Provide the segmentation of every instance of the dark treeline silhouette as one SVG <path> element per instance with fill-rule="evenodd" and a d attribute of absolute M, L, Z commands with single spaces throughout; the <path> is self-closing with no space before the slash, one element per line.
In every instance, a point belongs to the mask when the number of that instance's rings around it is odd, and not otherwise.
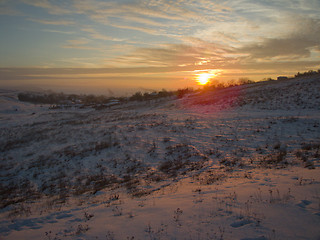
<path fill-rule="evenodd" d="M 18 94 L 19 101 L 23 101 L 38 104 L 53 104 L 57 105 L 68 104 L 68 105 L 75 104 L 79 104 L 83 106 L 95 105 L 100 104 L 107 104 L 120 102 L 133 101 L 142 101 L 151 100 L 173 96 L 177 95 L 177 93 L 183 90 L 174 91 L 170 91 L 162 90 L 158 92 L 146 93 L 137 92 L 130 97 L 109 97 L 101 95 L 99 96 L 94 95 L 72 94 L 56 93 L 52 92 L 48 93 L 23 92 Z"/>
<path fill-rule="evenodd" d="M 312 76 L 313 75 L 320 74 L 320 69 L 316 71 L 312 70 L 310 70 L 306 72 L 302 73 L 299 72 L 294 76 L 297 77 Z"/>
<path fill-rule="evenodd" d="M 23 92 L 25 93 L 20 93 L 18 94 L 18 98 L 20 101 L 24 101 L 33 103 L 44 104 L 61 104 L 80 103 L 87 104 L 104 103 L 108 103 L 112 98 L 104 96 L 87 95 L 83 95 L 71 94 L 70 95 L 62 93 L 43 93 Z"/>
<path fill-rule="evenodd" d="M 52 93 L 48 94 L 34 93 L 27 92 L 25 93 L 19 93 L 18 95 L 18 99 L 21 101 L 29 102 L 33 103 L 50 104 L 61 104 L 67 102 L 68 98 L 68 96 L 62 93 Z"/>
<path fill-rule="evenodd" d="M 130 101 L 142 101 L 151 100 L 168 97 L 173 96 L 175 95 L 174 91 L 167 91 L 164 89 L 158 92 L 154 92 L 156 91 L 150 93 L 146 92 L 145 93 L 137 92 L 130 97 L 129 98 Z"/>

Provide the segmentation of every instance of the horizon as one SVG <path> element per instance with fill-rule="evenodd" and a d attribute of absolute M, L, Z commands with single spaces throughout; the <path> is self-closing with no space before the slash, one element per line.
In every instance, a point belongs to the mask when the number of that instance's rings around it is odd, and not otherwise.
<path fill-rule="evenodd" d="M 156 91 L 165 89 L 169 91 L 188 87 L 193 88 L 201 87 L 197 81 L 200 74 L 209 74 L 211 82 L 217 81 L 222 82 L 235 81 L 242 77 L 255 81 L 280 76 L 291 76 L 296 73 L 320 68 L 320 1 L 302 1 L 294 2 L 287 0 L 279 2 L 269 2 L 245 0 L 241 2 L 200 0 L 196 3 L 188 0 L 173 2 L 168 0 L 158 1 L 135 0 L 131 1 L 104 1 L 94 0 L 61 2 L 46 0 L 30 0 L 9 1 L 5 0 L 0 3 L 0 12 L 2 37 L 0 41 L 0 78 L 1 88 L 8 87 L 31 88 L 56 91 L 99 94 L 105 93 L 116 94 L 130 94 L 139 90 Z"/>

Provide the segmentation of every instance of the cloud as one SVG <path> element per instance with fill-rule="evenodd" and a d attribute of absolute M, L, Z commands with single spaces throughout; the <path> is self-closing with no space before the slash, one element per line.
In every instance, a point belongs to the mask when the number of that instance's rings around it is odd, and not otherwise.
<path fill-rule="evenodd" d="M 28 20 L 39 23 L 49 25 L 72 25 L 76 23 L 74 21 L 60 20 L 50 20 L 38 19 L 28 18 Z"/>
<path fill-rule="evenodd" d="M 42 10 L 40 16 L 47 15 L 45 20 L 30 16 L 30 12 L 25 12 L 31 21 L 47 25 L 71 26 L 74 28 L 63 27 L 45 31 L 70 34 L 75 33 L 82 38 L 65 41 L 63 48 L 94 50 L 96 59 L 71 59 L 75 56 L 67 55 L 72 51 L 63 51 L 58 59 L 67 59 L 82 66 L 85 61 L 92 64 L 104 64 L 129 71 L 134 71 L 128 69 L 137 68 L 137 72 L 143 71 L 171 71 L 170 69 L 185 71 L 190 71 L 202 69 L 240 69 L 252 71 L 282 67 L 286 66 L 290 69 L 298 67 L 297 63 L 304 64 L 300 66 L 317 66 L 317 57 L 319 57 L 320 45 L 319 14 L 320 0 L 304 0 L 294 1 L 290 0 L 270 1 L 241 0 L 237 1 L 229 0 L 218 1 L 206 0 L 133 0 L 129 1 L 125 0 L 80 0 L 61 1 L 49 0 L 21 0 L 19 4 L 8 5 L 9 1 L 5 1 L 12 11 L 14 5 L 19 10 L 24 10 L 25 5 L 33 6 Z M 86 57 L 90 53 L 86 51 L 84 56 L 79 53 L 79 57 Z"/>
<path fill-rule="evenodd" d="M 186 44 L 163 44 L 162 46 L 155 48 L 138 48 L 131 53 L 118 58 L 112 61 L 121 66 L 130 66 L 134 65 L 139 66 L 168 66 L 166 67 L 192 66 L 194 69 L 199 68 L 200 64 L 203 67 L 210 65 L 210 67 L 217 67 L 221 66 L 221 62 L 228 61 L 228 58 L 224 57 L 222 53 L 226 53 L 226 51 L 218 46 L 216 46 L 212 43 L 208 43 L 201 41 L 199 38 L 197 44 L 190 45 Z M 193 39 L 193 42 L 196 42 L 196 39 Z"/>
<path fill-rule="evenodd" d="M 154 29 L 155 25 L 156 27 L 165 26 L 158 22 L 135 15 L 134 13 L 126 10 L 127 6 L 119 5 L 117 6 L 113 3 L 105 3 L 108 5 L 101 5 L 97 4 L 96 8 L 92 7 L 87 9 L 88 8 L 78 10 L 82 13 L 86 14 L 90 19 L 96 22 L 109 26 L 120 29 L 125 29 L 137 31 L 153 35 L 158 35 L 162 32 L 158 29 Z M 103 40 L 101 35 L 94 33 L 95 37 L 99 36 Z M 83 8 L 88 5 L 83 4 L 79 5 Z M 145 26 L 141 26 L 142 22 Z M 115 22 L 114 18 L 118 19 Z M 100 6 L 99 10 L 98 6 Z M 106 8 L 104 7 L 109 6 Z"/>
<path fill-rule="evenodd" d="M 48 69 L 48 74 L 51 75 L 58 74 L 67 75 L 71 72 L 76 75 L 77 73 L 78 72 L 72 70 L 78 68 L 83 68 L 87 69 L 88 68 L 92 68 L 98 66 L 96 65 L 97 59 L 99 62 L 99 58 L 97 57 L 70 57 L 72 58 L 67 58 L 59 59 L 59 63 L 63 63 L 64 66 L 68 66 L 77 67 L 75 68 L 63 68 L 61 72 L 60 69 L 62 68 L 57 69 L 56 67 L 56 73 L 54 73 Z M 82 46 L 72 47 L 75 48 L 86 50 L 99 50 L 93 48 Z"/>
<path fill-rule="evenodd" d="M 125 3 L 118 1 L 104 1 L 92 0 L 70 1 L 36 0 L 20 0 L 25 4 L 44 9 L 49 13 L 53 15 L 67 15 L 72 16 L 81 15 L 88 18 L 92 21 L 116 28 L 121 29 L 125 29 L 142 32 L 152 35 L 161 35 L 173 38 L 180 34 L 184 34 L 192 28 L 197 25 L 212 23 L 223 16 L 229 9 L 225 7 L 208 0 L 200 0 L 196 2 L 189 0 L 182 0 L 178 1 L 164 0 L 147 1 L 145 0 L 134 0 L 129 3 Z M 31 18 L 30 20 L 44 24 L 59 25 L 70 25 L 75 23 L 73 21 L 57 20 L 40 20 Z M 101 40 L 104 38 L 100 35 Z M 113 39 L 117 39 L 115 36 Z"/>
<path fill-rule="evenodd" d="M 265 59 L 269 59 L 275 57 L 302 58 L 306 58 L 311 56 L 312 49 L 320 49 L 320 20 L 316 19 L 305 18 L 299 17 L 294 17 L 297 22 L 294 32 L 290 33 L 286 36 L 281 38 L 265 38 L 258 43 L 253 43 L 243 47 L 239 49 L 239 52 L 245 53 L 249 54 L 251 58 Z"/>
<path fill-rule="evenodd" d="M 245 70 L 245 71 L 248 75 L 253 71 L 255 75 L 256 74 L 258 73 L 253 70 L 258 70 L 258 72 L 264 71 L 268 71 L 272 72 L 276 74 L 279 72 L 290 72 L 295 73 L 298 71 L 306 71 L 312 69 L 318 69 L 320 66 L 320 60 L 313 60 L 315 61 L 308 60 L 302 61 L 297 60 L 295 61 L 290 61 L 268 62 L 263 62 L 249 61 L 232 64 L 230 64 L 223 69 L 238 69 Z"/>
<path fill-rule="evenodd" d="M 75 40 L 68 40 L 69 43 L 73 45 L 83 45 L 88 43 L 90 41 L 86 39 L 77 39 Z"/>
<path fill-rule="evenodd" d="M 23 16 L 23 13 L 22 13 L 14 8 L 15 7 L 8 5 L 9 1 L 5 0 L 1 0 L 3 1 L 0 1 L 0 15 L 17 16 Z"/>
<path fill-rule="evenodd" d="M 113 67 L 107 68 L 93 68 L 88 66 L 85 68 L 0 68 L 0 81 L 28 80 L 29 79 L 40 79 L 44 78 L 49 79 L 51 78 L 58 79 L 62 76 L 66 78 L 72 78 L 76 79 L 81 77 L 94 78 L 114 77 L 115 76 L 134 76 L 137 78 L 142 75 L 162 73 L 170 73 L 193 72 L 196 66 L 187 66 L 181 67 L 177 66 L 137 67 L 119 67 L 117 68 Z M 243 73 L 243 69 L 249 70 L 243 74 L 254 75 L 261 73 L 261 71 L 269 71 L 269 74 L 274 73 L 274 69 L 277 71 L 281 71 L 285 69 L 294 73 L 298 71 L 314 69 L 320 66 L 320 60 L 315 61 L 283 61 L 275 65 L 272 62 L 266 63 L 249 62 L 245 63 L 230 63 L 224 66 L 220 66 L 222 70 L 226 70 L 225 75 L 232 76 L 232 71 L 240 71 Z M 91 60 L 89 59 L 81 59 L 75 58 L 64 61 L 74 61 L 81 62 Z M 208 70 L 210 66 L 199 66 L 195 70 Z M 233 77 L 238 75 L 236 72 Z M 120 73 L 124 75 L 119 75 Z"/>
<path fill-rule="evenodd" d="M 152 1 L 136 1 L 124 4 L 115 1 L 111 2 L 91 1 L 86 0 L 82 1 L 75 1 L 73 7 L 78 14 L 83 14 L 87 16 L 93 21 L 117 28 L 134 30 L 154 35 L 166 35 L 178 32 L 177 31 L 176 27 L 180 28 L 180 32 L 184 34 L 183 29 L 187 30 L 197 25 L 202 26 L 205 24 L 212 23 L 221 18 L 226 9 L 209 1 L 202 0 L 196 3 L 188 0 L 179 1 L 179 2 L 166 0 Z"/>
<path fill-rule="evenodd" d="M 184 44 L 164 44 L 156 48 L 137 48 L 132 52 L 112 60 L 113 63 L 120 67 L 134 66 L 140 69 L 142 67 L 172 68 L 178 71 L 187 71 L 220 69 L 227 72 L 233 70 L 246 71 L 248 75 L 262 75 L 258 73 L 267 72 L 287 70 L 294 73 L 297 71 L 319 68 L 320 61 L 317 59 L 306 58 L 310 55 L 310 47 L 316 44 L 316 39 L 303 41 L 297 38 L 277 39 L 266 39 L 262 41 L 262 45 L 256 45 L 252 44 L 238 49 L 205 41 L 197 38 L 188 37 L 183 39 Z M 274 58 L 284 56 L 283 58 Z"/>
<path fill-rule="evenodd" d="M 62 46 L 64 48 L 78 49 L 83 50 L 99 50 L 99 48 L 92 47 L 88 46 L 77 45 L 71 44 L 67 44 Z"/>
<path fill-rule="evenodd" d="M 52 1 L 57 4 L 50 3 L 52 2 L 48 0 L 22 0 L 24 3 L 32 6 L 42 8 L 47 10 L 49 14 L 58 15 L 68 14 L 72 13 L 72 9 L 71 11 L 70 6 L 69 1 L 62 1 L 56 2 Z"/>
<path fill-rule="evenodd" d="M 147 17 L 157 18 L 171 20 L 183 20 L 185 21 L 188 17 L 192 19 L 194 18 L 198 18 L 199 14 L 198 16 L 195 11 L 187 9 L 180 5 L 170 4 L 166 1 L 163 1 L 161 5 L 158 4 L 148 5 L 137 4 L 125 5 L 122 7 L 125 12 L 130 12 L 138 14 Z"/>
<path fill-rule="evenodd" d="M 136 76 L 138 79 L 137 75 L 143 75 L 147 73 L 155 73 L 174 72 L 178 69 L 171 67 L 143 67 L 139 68 L 135 67 L 121 68 L 91 68 L 87 66 L 86 68 L 0 68 L 0 81 L 28 80 L 31 79 L 44 79 L 42 78 L 51 79 L 58 79 L 61 77 L 68 79 L 75 79 L 84 77 L 101 78 L 119 76 Z M 81 62 L 84 60 L 90 60 L 88 59 L 84 59 L 72 58 L 74 59 L 64 60 L 67 62 L 71 61 L 74 62 Z M 119 75 L 120 72 L 124 75 Z"/>
<path fill-rule="evenodd" d="M 41 31 L 54 33 L 67 34 L 73 34 L 76 32 L 72 31 L 64 31 L 49 29 L 44 29 Z"/>
<path fill-rule="evenodd" d="M 161 21 L 165 20 L 183 20 L 182 16 L 178 15 L 174 16 L 167 13 L 160 9 L 154 9 L 144 5 L 138 3 L 122 4 L 115 2 L 102 2 L 82 1 L 81 2 L 77 1 L 74 5 L 75 8 L 78 13 L 84 14 L 94 21 L 102 24 L 116 28 L 132 30 L 154 35 L 164 34 L 164 32 L 160 30 L 168 25 Z"/>
<path fill-rule="evenodd" d="M 94 39 L 109 41 L 113 41 L 120 42 L 125 40 L 126 39 L 115 38 L 110 36 L 104 35 L 100 33 L 94 29 L 92 28 L 88 28 L 89 27 L 85 28 L 82 28 L 81 30 L 90 34 L 90 36 Z"/>
<path fill-rule="evenodd" d="M 129 22 L 134 22 L 146 25 L 160 27 L 164 27 L 167 25 L 158 21 L 155 21 L 151 19 L 146 18 L 139 16 L 133 15 L 131 16 L 129 15 L 125 17 L 125 20 Z M 119 18 L 123 19 L 122 15 L 121 17 L 120 15 Z"/>
<path fill-rule="evenodd" d="M 252 44 L 248 46 L 241 48 L 240 51 L 245 53 L 249 53 L 251 58 L 268 59 L 274 57 L 281 57 L 285 56 L 290 57 L 310 57 L 310 51 L 309 47 L 310 47 L 316 44 L 310 40 L 304 41 L 300 38 L 287 38 L 285 39 L 265 39 L 262 43 Z"/>
<path fill-rule="evenodd" d="M 160 35 L 161 31 L 154 29 L 143 27 L 127 25 L 117 24 L 110 23 L 109 25 L 115 28 L 118 28 L 125 29 L 138 31 L 146 33 L 153 35 Z"/>
<path fill-rule="evenodd" d="M 100 48 L 88 46 L 87 45 L 90 41 L 87 39 L 77 39 L 73 40 L 67 40 L 68 44 L 63 45 L 62 47 L 65 48 L 70 48 L 86 50 L 100 50 Z"/>
<path fill-rule="evenodd" d="M 224 13 L 230 10 L 229 8 L 218 4 L 208 0 L 202 0 L 194 1 L 190 0 L 170 1 L 166 0 L 152 1 L 148 1 L 146 0 L 142 2 L 142 5 L 152 9 L 154 11 L 144 11 L 144 14 L 151 17 L 159 17 L 174 20 L 180 20 L 184 22 L 189 21 L 198 21 L 203 23 L 215 21 L 220 17 L 220 13 Z"/>

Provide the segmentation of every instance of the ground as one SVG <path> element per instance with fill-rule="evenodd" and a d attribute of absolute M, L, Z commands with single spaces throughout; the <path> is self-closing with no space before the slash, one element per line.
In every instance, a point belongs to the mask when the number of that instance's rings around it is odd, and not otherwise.
<path fill-rule="evenodd" d="M 1 239 L 227 239 L 320 239 L 320 79 L 318 75 L 306 78 L 300 78 L 246 85 L 226 89 L 190 94 L 180 99 L 169 98 L 158 100 L 125 103 L 100 110 L 88 109 L 51 109 L 45 105 L 36 105 L 17 101 L 17 92 L 2 91 L 0 106 L 0 146 L 1 150 L 0 161 L 1 207 L 0 233 Z"/>

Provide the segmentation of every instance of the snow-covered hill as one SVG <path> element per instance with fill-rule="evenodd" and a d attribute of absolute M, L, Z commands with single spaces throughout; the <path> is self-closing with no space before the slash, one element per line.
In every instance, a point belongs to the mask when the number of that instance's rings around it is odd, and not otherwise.
<path fill-rule="evenodd" d="M 312 77 L 297 78 L 278 81 L 261 82 L 253 84 L 237 86 L 220 90 L 212 91 L 208 91 L 204 94 L 192 95 L 186 98 L 182 99 L 183 104 L 189 107 L 199 108 L 208 108 L 212 110 L 223 110 L 231 108 L 237 108 L 242 107 L 242 109 L 253 110 L 296 110 L 307 109 L 320 110 L 319 84 L 320 74 Z"/>
<path fill-rule="evenodd" d="M 320 239 L 320 204 L 320 76 L 316 75 L 308 78 L 260 83 L 194 94 L 177 100 L 157 100 L 142 102 L 130 102 L 98 111 L 91 109 L 50 109 L 45 105 L 41 106 L 19 102 L 16 97 L 17 92 L 0 92 L 0 175 L 1 207 L 0 236 L 5 239 L 222 239 Z"/>

